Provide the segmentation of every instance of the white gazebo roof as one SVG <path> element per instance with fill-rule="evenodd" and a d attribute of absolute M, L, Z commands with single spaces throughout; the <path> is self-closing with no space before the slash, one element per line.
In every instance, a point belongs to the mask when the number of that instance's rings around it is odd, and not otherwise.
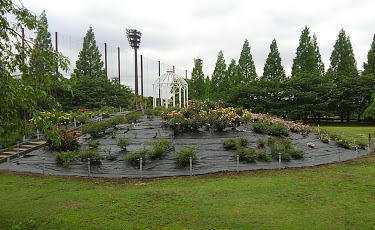
<path fill-rule="evenodd" d="M 176 96 L 178 96 L 178 103 L 179 107 L 188 106 L 188 84 L 183 78 L 178 75 L 173 71 L 168 70 L 167 72 L 156 79 L 153 84 L 153 103 L 154 107 L 159 104 L 157 98 L 161 99 L 160 100 L 160 106 L 164 106 L 168 107 L 171 98 L 172 105 L 176 107 Z"/>

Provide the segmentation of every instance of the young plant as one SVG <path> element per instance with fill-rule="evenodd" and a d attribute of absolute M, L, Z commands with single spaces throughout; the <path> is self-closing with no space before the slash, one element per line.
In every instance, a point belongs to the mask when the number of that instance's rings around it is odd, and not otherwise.
<path fill-rule="evenodd" d="M 176 155 L 174 159 L 178 167 L 185 167 L 189 165 L 190 163 L 190 156 L 192 159 L 192 163 L 195 164 L 197 160 L 197 153 L 196 149 L 187 147 L 182 147 L 178 152 L 177 150 Z"/>
<path fill-rule="evenodd" d="M 129 164 L 136 167 L 137 166 L 139 166 L 141 157 L 143 159 L 142 161 L 142 165 L 145 165 L 146 158 L 148 151 L 147 153 L 147 149 L 142 149 L 140 150 L 139 150 L 125 154 L 123 159 Z"/>
<path fill-rule="evenodd" d="M 99 146 L 100 145 L 99 141 L 96 141 L 92 139 L 88 139 L 87 142 L 89 147 L 93 149 L 97 149 Z"/>
<path fill-rule="evenodd" d="M 260 139 L 257 139 L 257 147 L 261 149 L 265 148 L 267 142 L 266 139 L 262 138 L 258 138 Z"/>
<path fill-rule="evenodd" d="M 93 164 L 101 164 L 101 160 L 103 160 L 103 158 L 98 152 L 96 149 L 86 149 L 88 150 L 83 150 L 79 152 L 78 157 L 82 162 L 87 162 L 89 158 L 90 159 L 90 163 Z"/>
<path fill-rule="evenodd" d="M 160 139 L 156 141 L 152 144 L 152 148 L 149 150 L 148 155 L 151 160 L 157 159 L 161 159 L 163 157 L 166 152 L 170 151 L 174 148 L 171 142 L 164 138 L 160 138 Z"/>
<path fill-rule="evenodd" d="M 124 137 L 120 137 L 117 141 L 117 146 L 118 146 L 124 151 L 126 151 L 127 146 L 129 146 L 131 142 L 128 138 Z"/>
<path fill-rule="evenodd" d="M 71 151 L 67 151 L 65 152 L 60 152 L 56 153 L 56 159 L 55 157 L 56 162 L 58 165 L 62 165 L 63 167 L 67 167 L 71 165 L 77 158 L 77 156 L 76 152 Z"/>
<path fill-rule="evenodd" d="M 245 137 L 239 137 L 237 138 L 232 138 L 228 139 L 223 142 L 223 147 L 227 150 L 234 150 L 238 149 L 242 147 L 246 147 L 248 143 L 248 139 Z"/>

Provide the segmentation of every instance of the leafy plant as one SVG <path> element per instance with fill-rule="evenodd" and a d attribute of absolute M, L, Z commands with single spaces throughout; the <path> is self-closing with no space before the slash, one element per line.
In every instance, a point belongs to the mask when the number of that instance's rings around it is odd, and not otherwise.
<path fill-rule="evenodd" d="M 257 139 L 257 147 L 260 148 L 265 148 L 267 142 L 266 139 L 262 138 L 258 138 L 260 139 Z"/>
<path fill-rule="evenodd" d="M 60 152 L 56 153 L 55 158 L 57 164 L 66 167 L 70 166 L 77 158 L 77 156 L 76 152 L 71 151 L 67 151 L 65 152 Z"/>
<path fill-rule="evenodd" d="M 124 137 L 120 137 L 117 141 L 117 146 L 118 146 L 124 151 L 126 150 L 127 146 L 128 146 L 132 143 L 131 142 L 128 138 Z"/>
<path fill-rule="evenodd" d="M 176 163 L 179 167 L 185 167 L 189 165 L 190 163 L 190 157 L 192 158 L 192 162 L 194 165 L 197 159 L 197 153 L 196 149 L 187 147 L 183 147 L 178 151 L 177 150 L 176 155 L 174 159 Z"/>
<path fill-rule="evenodd" d="M 101 164 L 101 160 L 103 160 L 103 158 L 96 149 L 87 149 L 85 150 L 81 150 L 78 155 L 78 158 L 83 162 L 87 162 L 89 158 L 90 159 L 90 163 L 93 164 Z"/>
<path fill-rule="evenodd" d="M 223 147 L 227 150 L 235 150 L 241 147 L 246 147 L 248 143 L 248 139 L 245 137 L 240 137 L 236 138 L 232 138 L 228 139 L 223 142 Z"/>
<path fill-rule="evenodd" d="M 79 147 L 78 136 L 77 136 L 75 131 L 68 131 L 64 129 L 54 128 L 50 130 L 49 130 L 44 133 L 45 139 L 49 147 L 54 150 L 59 151 L 74 151 L 78 149 Z"/>
<path fill-rule="evenodd" d="M 278 124 L 270 124 L 265 122 L 257 121 L 253 123 L 253 130 L 258 133 L 269 134 L 269 135 L 280 136 L 289 136 L 289 130 L 284 125 Z"/>
<path fill-rule="evenodd" d="M 98 148 L 100 144 L 99 141 L 96 141 L 92 139 L 88 139 L 87 142 L 89 147 L 94 149 Z"/>
<path fill-rule="evenodd" d="M 141 157 L 143 159 L 142 164 L 143 165 L 145 165 L 146 157 L 148 152 L 147 149 L 142 149 L 140 150 L 139 150 L 125 154 L 123 159 L 128 163 L 133 166 L 139 166 Z"/>
<path fill-rule="evenodd" d="M 257 153 L 256 149 L 252 148 L 240 148 L 234 153 L 239 156 L 239 160 L 242 161 L 249 163 L 255 163 L 257 158 Z"/>
<path fill-rule="evenodd" d="M 171 142 L 164 138 L 160 138 L 160 139 L 156 141 L 152 144 L 152 148 L 148 151 L 148 155 L 150 159 L 154 160 L 159 158 L 159 159 L 163 157 L 165 153 L 173 149 L 174 148 Z"/>
<path fill-rule="evenodd" d="M 289 161 L 292 159 L 299 159 L 303 158 L 303 151 L 294 148 L 290 140 L 286 138 L 269 137 L 267 141 L 269 147 L 271 151 L 271 154 L 273 158 L 278 159 L 279 155 L 280 152 L 281 156 L 282 161 Z"/>

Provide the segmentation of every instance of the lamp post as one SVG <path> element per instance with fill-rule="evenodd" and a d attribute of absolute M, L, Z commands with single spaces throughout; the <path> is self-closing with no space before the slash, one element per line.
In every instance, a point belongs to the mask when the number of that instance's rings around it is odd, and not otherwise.
<path fill-rule="evenodd" d="M 126 29 L 127 39 L 128 37 L 129 45 L 134 49 L 135 61 L 135 93 L 138 97 L 138 74 L 137 55 L 137 51 L 140 45 L 141 33 L 141 32 L 135 29 Z"/>

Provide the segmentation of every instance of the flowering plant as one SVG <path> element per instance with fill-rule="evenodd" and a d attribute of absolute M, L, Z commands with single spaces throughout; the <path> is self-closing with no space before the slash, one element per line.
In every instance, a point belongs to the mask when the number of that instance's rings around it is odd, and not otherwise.
<path fill-rule="evenodd" d="M 33 118 L 30 119 L 30 122 L 38 129 L 42 131 L 44 131 L 53 127 L 57 125 L 64 125 L 68 124 L 71 119 L 71 114 L 52 110 L 54 111 L 49 111 L 39 112 L 35 114 L 34 114 Z"/>
<path fill-rule="evenodd" d="M 44 133 L 45 137 L 45 138 L 50 148 L 57 151 L 74 151 L 78 149 L 79 148 L 78 137 L 75 131 L 68 131 L 65 129 L 53 128 Z"/>

